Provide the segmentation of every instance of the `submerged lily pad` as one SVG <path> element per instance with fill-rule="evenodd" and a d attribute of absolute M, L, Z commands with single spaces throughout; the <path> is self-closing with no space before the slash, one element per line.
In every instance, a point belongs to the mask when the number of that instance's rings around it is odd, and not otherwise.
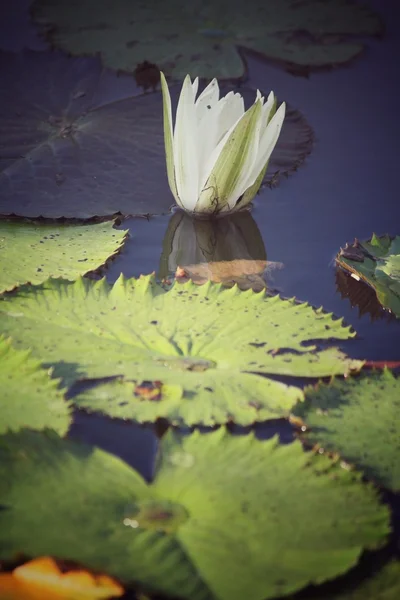
<path fill-rule="evenodd" d="M 0 220 L 0 292 L 12 289 L 21 284 L 28 282 L 36 284 L 44 281 L 49 277 L 63 277 L 70 280 L 99 268 L 109 259 L 115 256 L 121 248 L 128 232 L 114 229 L 112 222 L 87 225 L 75 225 L 49 224 Z"/>
<path fill-rule="evenodd" d="M 70 403 L 65 400 L 58 381 L 50 377 L 50 373 L 41 367 L 40 362 L 30 357 L 30 351 L 15 350 L 9 341 L 0 336 L 0 434 L 10 430 L 15 431 L 21 428 L 39 429 L 52 428 L 61 435 L 66 433 L 71 422 Z"/>
<path fill-rule="evenodd" d="M 276 438 L 261 442 L 253 435 L 231 436 L 222 428 L 210 434 L 193 433 L 187 437 L 170 431 L 163 437 L 154 481 L 149 485 L 133 470 L 119 459 L 99 449 L 61 440 L 53 434 L 26 433 L 0 437 L 0 503 L 4 508 L 0 513 L 0 557 L 9 558 L 22 551 L 31 556 L 47 554 L 77 561 L 87 567 L 106 572 L 125 582 L 134 582 L 151 592 L 162 592 L 169 596 L 194 600 L 262 600 L 287 594 L 312 582 L 318 583 L 344 572 L 355 564 L 362 550 L 382 545 L 389 531 L 389 510 L 380 504 L 374 487 L 360 483 L 360 477 L 343 469 L 328 457 L 304 452 L 299 441 L 281 447 Z"/>
<path fill-rule="evenodd" d="M 242 77 L 245 73 L 245 65 L 238 51 L 239 47 L 255 51 L 291 70 L 309 71 L 316 68 L 336 66 L 347 62 L 362 52 L 363 44 L 354 37 L 381 34 L 383 30 L 380 18 L 367 7 L 347 0 L 305 0 L 249 0 L 243 2 L 228 0 L 214 0 L 206 3 L 202 0 L 194 0 L 189 4 L 184 0 L 155 0 L 151 3 L 120 0 L 99 3 L 95 0 L 36 0 L 33 4 L 33 17 L 53 45 L 75 55 L 100 53 L 106 66 L 117 70 L 132 71 L 143 61 L 155 63 L 168 74 L 181 79 L 188 73 L 194 76 L 228 78 Z"/>
<path fill-rule="evenodd" d="M 304 435 L 306 442 L 317 443 L 327 450 L 339 452 L 346 460 L 359 466 L 365 473 L 386 487 L 400 491 L 400 379 L 395 377 L 388 369 L 384 371 L 347 379 L 343 381 L 334 380 L 328 385 L 320 383 L 314 388 L 306 388 L 306 398 L 304 403 L 295 408 L 294 414 L 302 419 L 309 430 Z"/>
<path fill-rule="evenodd" d="M 387 235 L 379 237 L 374 234 L 370 241 L 362 242 L 355 240 L 353 244 L 347 244 L 336 257 L 336 261 L 339 266 L 351 273 L 353 278 L 365 281 L 375 290 L 379 303 L 400 318 L 400 236 L 393 238 Z"/>
<path fill-rule="evenodd" d="M 75 283 L 59 280 L 50 280 L 39 286 L 24 286 L 12 294 L 6 296 L 0 304 L 0 327 L 5 334 L 11 335 L 18 346 L 32 348 L 33 354 L 46 364 L 54 366 L 57 374 L 69 384 L 81 377 L 92 378 L 123 376 L 137 385 L 144 381 L 159 381 L 165 385 L 179 385 L 182 389 L 182 399 L 171 411 L 170 402 L 142 402 L 132 394 L 132 400 L 123 410 L 132 418 L 156 418 L 166 413 L 173 420 L 183 420 L 188 423 L 218 424 L 232 418 L 240 424 L 284 416 L 303 395 L 302 390 L 256 374 L 316 377 L 346 373 L 353 369 L 359 369 L 362 363 L 348 358 L 336 347 L 319 349 L 314 340 L 348 339 L 354 335 L 341 321 L 308 305 L 252 292 L 241 292 L 236 286 L 229 289 L 210 283 L 200 286 L 190 282 L 183 284 L 176 283 L 168 290 L 156 283 L 154 275 L 128 280 L 121 276 L 112 287 L 103 280 L 97 282 L 80 278 Z M 101 409 L 110 414 L 122 407 L 103 402 Z M 138 401 L 143 412 L 138 414 Z"/>
<path fill-rule="evenodd" d="M 137 215 L 167 213 L 174 202 L 167 182 L 162 117 L 162 98 L 160 92 L 131 96 L 138 91 L 131 83 L 131 78 L 109 73 L 101 68 L 100 60 L 95 58 L 69 58 L 60 53 L 28 52 L 17 54 L 0 53 L 0 79 L 2 83 L 0 108 L 0 214 L 55 218 L 63 217 L 83 219 L 119 213 Z M 311 151 L 313 136 L 310 126 L 298 111 L 288 108 L 280 138 L 271 158 L 265 182 L 272 185 L 282 175 L 295 171 Z M 239 89 L 248 105 L 254 102 L 255 90 Z M 173 86 L 170 92 L 175 105 L 181 86 Z"/>
<path fill-rule="evenodd" d="M 230 286 L 236 284 L 242 289 L 251 289 L 259 291 L 267 287 L 266 275 L 284 266 L 282 263 L 267 261 L 267 255 L 260 231 L 250 212 L 246 210 L 220 219 L 207 220 L 193 219 L 182 211 L 176 211 L 170 219 L 163 243 L 163 250 L 160 260 L 159 275 L 161 279 L 174 276 L 180 281 L 191 279 L 200 285 L 208 280 Z"/>

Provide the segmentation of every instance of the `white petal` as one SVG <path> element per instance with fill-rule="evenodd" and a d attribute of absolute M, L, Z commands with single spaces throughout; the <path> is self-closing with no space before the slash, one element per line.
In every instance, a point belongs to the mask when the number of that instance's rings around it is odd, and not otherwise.
<path fill-rule="evenodd" d="M 192 86 L 194 98 L 196 97 L 198 89 L 199 82 L 199 78 L 197 76 L 196 79 L 193 81 Z"/>
<path fill-rule="evenodd" d="M 261 92 L 257 88 L 256 97 L 256 101 L 259 100 L 261 100 L 262 106 L 264 103 L 264 96 L 262 96 Z"/>
<path fill-rule="evenodd" d="M 170 188 L 178 205 L 182 206 L 177 192 L 177 188 L 175 180 L 174 160 L 173 139 L 172 114 L 170 92 L 164 74 L 160 73 L 163 100 L 164 137 L 166 157 L 166 163 L 168 180 Z"/>
<path fill-rule="evenodd" d="M 208 110 L 199 123 L 198 127 L 199 153 L 199 192 L 202 190 L 210 172 L 209 160 L 213 152 L 223 137 L 240 118 L 244 113 L 244 105 L 242 97 L 238 94 L 231 92 Z"/>
<path fill-rule="evenodd" d="M 210 83 L 203 91 L 199 96 L 196 101 L 196 113 L 198 122 L 200 122 L 205 113 L 211 109 L 219 100 L 219 88 L 217 79 L 214 78 Z"/>
<path fill-rule="evenodd" d="M 219 137 L 223 128 L 232 123 L 229 128 L 222 136 L 219 140 L 209 156 L 205 156 L 205 161 L 201 173 L 200 188 L 202 190 L 222 150 L 230 135 L 245 113 L 243 99 L 239 94 L 235 94 L 233 100 L 229 100 L 231 106 L 223 106 L 223 115 L 221 115 L 221 123 L 217 132 Z"/>
<path fill-rule="evenodd" d="M 285 116 L 285 112 L 286 106 L 283 102 L 274 115 L 261 136 L 259 147 L 259 153 L 248 182 L 248 188 L 254 183 L 262 169 L 269 159 L 273 151 L 278 140 Z"/>
<path fill-rule="evenodd" d="M 218 122 L 218 129 L 216 137 L 216 146 L 226 133 L 238 120 L 245 112 L 244 102 L 242 96 L 237 93 L 229 92 L 223 100 L 225 100 Z"/>
<path fill-rule="evenodd" d="M 199 197 L 196 207 L 196 212 L 220 212 L 227 204 L 234 205 L 241 194 L 241 190 L 244 186 L 244 181 L 256 158 L 259 140 L 262 106 L 260 101 L 256 101 L 252 107 L 241 117 L 227 133 L 215 150 L 213 155 L 218 153 L 218 157 L 212 162 L 213 156 L 209 158 L 212 163 L 212 168 Z"/>
<path fill-rule="evenodd" d="M 263 132 L 268 123 L 268 121 L 270 117 L 271 109 L 273 108 L 275 101 L 275 96 L 273 92 L 271 92 L 268 97 L 267 100 L 264 105 L 262 110 L 263 114 L 262 130 Z"/>
<path fill-rule="evenodd" d="M 262 109 L 260 115 L 260 116 L 255 126 L 246 159 L 243 164 L 237 184 L 232 192 L 231 197 L 228 203 L 230 209 L 233 209 L 237 201 L 250 185 L 249 180 L 252 174 L 259 155 L 259 148 L 262 131 Z"/>
<path fill-rule="evenodd" d="M 178 194 L 181 201 L 188 210 L 192 210 L 197 200 L 198 192 L 198 169 L 197 146 L 197 130 L 193 88 L 189 76 L 187 76 L 184 81 L 177 108 L 176 119 L 174 133 L 174 157 L 175 175 Z"/>

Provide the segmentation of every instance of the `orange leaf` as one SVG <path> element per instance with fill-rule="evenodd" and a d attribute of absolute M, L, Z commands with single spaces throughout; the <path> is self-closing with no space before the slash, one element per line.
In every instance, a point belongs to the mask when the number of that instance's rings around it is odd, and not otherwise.
<path fill-rule="evenodd" d="M 115 598 L 124 595 L 124 589 L 111 578 L 105 575 L 94 575 L 84 570 L 75 570 L 62 573 L 54 560 L 50 557 L 41 557 L 18 567 L 11 573 L 0 573 L 0 600 L 91 600 Z"/>

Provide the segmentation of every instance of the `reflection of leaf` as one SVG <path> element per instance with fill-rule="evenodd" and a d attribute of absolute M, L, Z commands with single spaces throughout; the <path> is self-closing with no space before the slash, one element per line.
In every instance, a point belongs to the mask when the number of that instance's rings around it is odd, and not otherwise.
<path fill-rule="evenodd" d="M 231 286 L 236 282 L 242 290 L 250 288 L 259 291 L 267 286 L 263 274 L 278 264 L 267 263 L 267 256 L 262 238 L 254 219 L 247 210 L 221 219 L 207 220 L 193 219 L 181 211 L 177 211 L 171 217 L 164 239 L 159 274 L 161 278 L 175 274 L 181 281 L 189 278 L 199 284 L 209 280 Z"/>
<path fill-rule="evenodd" d="M 131 97 L 133 92 L 131 79 L 102 71 L 98 58 L 69 58 L 58 53 L 25 52 L 20 54 L 0 53 L 0 79 L 2 83 L 0 108 L 0 213 L 31 217 L 43 216 L 51 218 L 66 217 L 86 218 L 113 214 L 119 212 L 126 214 L 152 214 L 167 213 L 174 202 L 167 184 L 162 116 L 162 98 L 159 92 Z M 312 131 L 305 119 L 296 111 L 289 108 L 279 141 L 272 156 L 266 178 L 267 183 L 271 181 L 275 172 L 286 174 L 296 169 L 310 152 L 312 144 Z M 254 102 L 255 90 L 239 89 L 248 104 Z M 170 92 L 175 104 L 181 86 L 173 86 Z"/>
<path fill-rule="evenodd" d="M 8 222 L 3 220 L 0 224 L 0 292 L 11 289 L 23 283 L 39 283 L 46 280 L 49 276 L 55 277 L 59 276 L 68 279 L 74 279 L 78 276 L 99 268 L 120 250 L 126 236 L 127 232 L 115 229 L 112 222 L 88 225 L 89 226 L 75 225 L 35 224 L 30 222 L 22 223 L 15 221 Z"/>
<path fill-rule="evenodd" d="M 358 240 L 342 249 L 336 257 L 336 261 L 338 265 L 351 273 L 353 278 L 359 278 L 366 282 L 374 289 L 381 304 L 400 318 L 400 235 L 393 239 L 387 235 L 380 237 L 373 235 L 370 241 L 360 243 Z"/>
<path fill-rule="evenodd" d="M 363 281 L 359 281 L 350 275 L 352 274 L 341 269 L 336 269 L 335 277 L 337 290 L 343 299 L 346 298 L 349 300 L 352 307 L 358 307 L 359 315 L 361 317 L 366 314 L 369 314 L 372 321 L 383 318 L 390 319 L 395 319 L 394 315 L 384 310 L 377 298 L 376 294 L 373 288 Z"/>
<path fill-rule="evenodd" d="M 92 600 L 113 598 L 122 596 L 124 592 L 123 588 L 106 575 L 93 575 L 86 571 L 76 570 L 63 573 L 51 557 L 43 557 L 31 561 L 17 568 L 11 573 L 0 573 L 0 600 Z"/>
<path fill-rule="evenodd" d="M 323 595 L 313 595 L 308 598 L 304 595 L 304 600 L 397 600 L 400 596 L 400 562 L 394 560 L 387 564 L 380 570 L 374 573 L 364 580 L 357 586 L 351 589 L 347 589 L 343 591 L 330 594 L 325 592 Z"/>
<path fill-rule="evenodd" d="M 26 433 L 0 437 L 0 503 L 8 509 L 0 511 L 0 545 L 3 558 L 21 550 L 30 555 L 52 554 L 109 573 L 123 581 L 134 581 L 152 591 L 161 591 L 170 596 L 194 600 L 261 600 L 287 594 L 312 582 L 321 582 L 344 572 L 355 564 L 363 548 L 375 548 L 383 543 L 389 531 L 389 510 L 378 502 L 377 494 L 372 486 L 362 484 L 359 477 L 345 470 L 325 456 L 304 452 L 299 441 L 282 447 L 275 438 L 261 442 L 252 435 L 232 436 L 221 428 L 210 434 L 195 433 L 186 436 L 170 431 L 162 438 L 158 465 L 153 483 L 149 485 L 134 471 L 119 459 L 98 449 L 60 440 L 54 435 Z"/>
<path fill-rule="evenodd" d="M 192 1 L 189 6 L 186 0 L 153 0 L 151 7 L 146 3 L 133 3 L 128 0 L 116 0 L 100 3 L 96 0 L 72 0 L 66 4 L 63 0 L 35 0 L 32 15 L 54 45 L 75 55 L 100 53 L 106 65 L 117 70 L 133 71 L 138 63 L 146 60 L 156 64 L 170 75 L 181 79 L 189 72 L 192 76 L 228 78 L 244 76 L 245 67 L 236 47 L 253 50 L 287 67 L 307 70 L 346 63 L 361 52 L 363 45 L 353 38 L 357 35 L 376 35 L 382 32 L 381 20 L 368 8 L 346 0 L 304 0 L 249 0 L 245 2 L 234 0 Z"/>
<path fill-rule="evenodd" d="M 360 377 L 348 378 L 344 381 L 333 381 L 329 385 L 321 384 L 314 388 L 306 388 L 306 402 L 295 408 L 294 414 L 303 419 L 310 432 L 305 434 L 305 440 L 316 443 L 331 451 L 337 451 L 347 460 L 358 465 L 369 475 L 387 487 L 400 491 L 400 379 L 394 377 L 390 371 L 386 369 L 381 373 L 376 372 Z"/>
<path fill-rule="evenodd" d="M 0 432 L 3 433 L 9 429 L 14 431 L 26 426 L 32 429 L 42 429 L 49 427 L 62 434 L 67 433 L 71 420 L 69 405 L 65 400 L 62 393 L 58 388 L 58 381 L 50 378 L 49 373 L 41 367 L 39 362 L 29 357 L 30 351 L 18 351 L 13 348 L 8 341 L 0 336 Z"/>
<path fill-rule="evenodd" d="M 0 305 L 0 327 L 21 347 L 31 347 L 35 356 L 56 367 L 56 373 L 70 383 L 80 375 L 93 378 L 120 375 L 129 379 L 154 381 L 181 386 L 184 392 L 184 402 L 180 404 L 180 416 L 191 422 L 217 423 L 226 421 L 233 413 L 238 422 L 244 424 L 284 415 L 302 395 L 302 390 L 251 373 L 314 377 L 345 373 L 361 366 L 361 362 L 349 359 L 335 347 L 321 350 L 308 342 L 312 340 L 348 339 L 354 335 L 331 315 L 291 300 L 281 300 L 278 296 L 267 298 L 264 293 L 240 292 L 236 287 L 229 289 L 209 283 L 202 286 L 176 283 L 167 291 L 150 276 L 127 280 L 121 276 L 112 287 L 103 280 L 98 282 L 81 279 L 74 283 L 51 279 L 39 287 L 25 286 L 5 298 Z M 159 410 L 163 403 L 152 403 L 155 418 Z M 127 409 L 134 416 L 134 404 Z"/>

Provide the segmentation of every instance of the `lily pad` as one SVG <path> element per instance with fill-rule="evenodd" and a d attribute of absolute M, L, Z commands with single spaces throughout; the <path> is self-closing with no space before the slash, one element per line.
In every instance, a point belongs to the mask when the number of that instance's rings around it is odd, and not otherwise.
<path fill-rule="evenodd" d="M 393 560 L 387 564 L 381 569 L 363 581 L 357 586 L 352 589 L 332 594 L 314 595 L 309 599 L 316 600 L 397 600 L 400 596 L 400 561 Z M 303 600 L 308 600 L 306 596 Z"/>
<path fill-rule="evenodd" d="M 336 261 L 339 266 L 351 273 L 353 278 L 365 281 L 375 290 L 379 303 L 400 318 L 400 236 L 393 238 L 387 235 L 379 237 L 374 234 L 370 241 L 360 242 L 356 239 L 353 244 L 347 244 L 336 257 Z"/>
<path fill-rule="evenodd" d="M 158 275 L 161 279 L 174 276 L 181 282 L 190 279 L 197 283 L 202 284 L 209 280 L 229 286 L 236 284 L 242 289 L 252 289 L 258 292 L 267 287 L 266 276 L 275 270 L 284 267 L 282 263 L 267 261 L 267 255 L 260 231 L 250 212 L 246 210 L 220 219 L 205 220 L 201 219 L 193 219 L 182 211 L 177 211 L 171 216 L 163 242 L 163 247 Z"/>
<path fill-rule="evenodd" d="M 308 584 L 322 582 L 346 571 L 355 564 L 363 548 L 376 548 L 383 544 L 390 529 L 388 507 L 379 504 L 377 493 L 372 486 L 362 484 L 359 476 L 345 470 L 326 456 L 304 452 L 299 441 L 281 447 L 276 438 L 260 442 L 254 435 L 232 436 L 221 428 L 207 435 L 196 432 L 187 437 L 170 431 L 163 437 L 154 481 L 149 485 L 133 470 L 119 459 L 99 449 L 61 440 L 54 434 L 25 433 L 0 437 L 0 503 L 4 508 L 0 513 L 0 550 L 2 558 L 9 558 L 21 551 L 31 556 L 47 554 L 77 561 L 86 567 L 106 572 L 124 582 L 135 582 L 150 592 L 158 591 L 170 596 L 195 600 L 261 600 L 287 594 Z"/>
<path fill-rule="evenodd" d="M 400 379 L 396 377 L 387 369 L 358 377 L 348 378 L 344 381 L 334 380 L 328 385 L 321 383 L 314 388 L 306 388 L 306 401 L 294 409 L 294 414 L 302 419 L 309 430 L 304 435 L 306 442 L 317 443 L 327 450 L 339 452 L 346 460 L 359 466 L 366 474 L 386 487 L 400 491 Z"/>
<path fill-rule="evenodd" d="M 52 218 L 62 217 L 83 219 L 116 214 L 135 215 L 168 213 L 174 202 L 167 182 L 162 117 L 162 98 L 160 92 L 137 95 L 130 78 L 105 72 L 98 58 L 69 58 L 60 53 L 26 51 L 19 54 L 0 53 L 0 79 L 2 83 L 0 108 L 0 214 Z M 299 112 L 289 107 L 280 138 L 270 161 L 265 183 L 272 185 L 281 177 L 297 169 L 311 151 L 313 139 L 312 129 Z M 254 102 L 256 90 L 239 89 L 248 105 Z M 180 90 L 180 86 L 173 86 L 170 91 L 175 106 Z M 220 92 L 224 94 L 233 88 L 226 88 Z"/>
<path fill-rule="evenodd" d="M 154 63 L 171 76 L 181 79 L 187 74 L 208 78 L 239 78 L 245 75 L 245 65 L 238 51 L 239 47 L 254 51 L 290 70 L 304 71 L 346 63 L 361 53 L 364 45 L 355 36 L 378 35 L 384 30 L 380 18 L 367 7 L 347 0 L 305 0 L 249 0 L 243 2 L 228 0 L 216 0 L 206 3 L 202 0 L 193 0 L 189 6 L 185 0 L 153 0 L 151 7 L 145 2 L 132 4 L 129 0 L 116 0 L 99 3 L 95 0 L 36 0 L 33 4 L 33 17 L 52 45 L 75 55 L 100 53 L 106 66 L 117 70 L 132 71 L 145 60 Z"/>
<path fill-rule="evenodd" d="M 32 429 L 39 429 L 52 428 L 61 435 L 66 433 L 71 422 L 70 403 L 65 400 L 63 393 L 59 388 L 59 382 L 51 377 L 49 372 L 42 368 L 40 362 L 30 357 L 30 351 L 15 350 L 9 341 L 0 336 L 0 412 L 1 416 L 0 425 L 0 434 L 9 430 L 16 431 L 24 427 Z"/>
<path fill-rule="evenodd" d="M 362 363 L 348 358 L 336 347 L 320 349 L 314 340 L 348 339 L 354 336 L 350 329 L 321 309 L 315 310 L 308 305 L 252 292 L 241 292 L 236 286 L 228 289 L 218 284 L 175 283 L 169 290 L 157 284 L 154 276 L 126 279 L 122 275 L 112 287 L 103 280 L 97 282 L 81 278 L 74 283 L 52 279 L 39 286 L 23 286 L 0 302 L 0 327 L 5 334 L 11 335 L 18 346 L 32 348 L 34 355 L 48 365 L 54 366 L 57 374 L 68 384 L 81 377 L 97 378 L 122 376 L 139 384 L 144 381 L 181 386 L 183 400 L 168 414 L 172 420 L 181 419 L 188 423 L 215 424 L 233 418 L 240 424 L 284 416 L 303 395 L 302 390 L 256 374 L 316 377 L 345 373 L 361 367 Z M 161 402 L 144 402 L 143 413 L 157 418 L 170 406 Z M 125 409 L 132 418 L 136 418 L 138 400 L 132 392 L 132 401 Z M 113 406 L 104 401 L 102 410 L 113 413 Z"/>
<path fill-rule="evenodd" d="M 48 224 L 27 222 L 0 220 L 0 292 L 10 290 L 19 285 L 28 282 L 36 284 L 44 281 L 49 277 L 63 277 L 71 280 L 99 268 L 118 253 L 122 247 L 128 231 L 113 229 L 113 222 L 85 225 Z"/>

